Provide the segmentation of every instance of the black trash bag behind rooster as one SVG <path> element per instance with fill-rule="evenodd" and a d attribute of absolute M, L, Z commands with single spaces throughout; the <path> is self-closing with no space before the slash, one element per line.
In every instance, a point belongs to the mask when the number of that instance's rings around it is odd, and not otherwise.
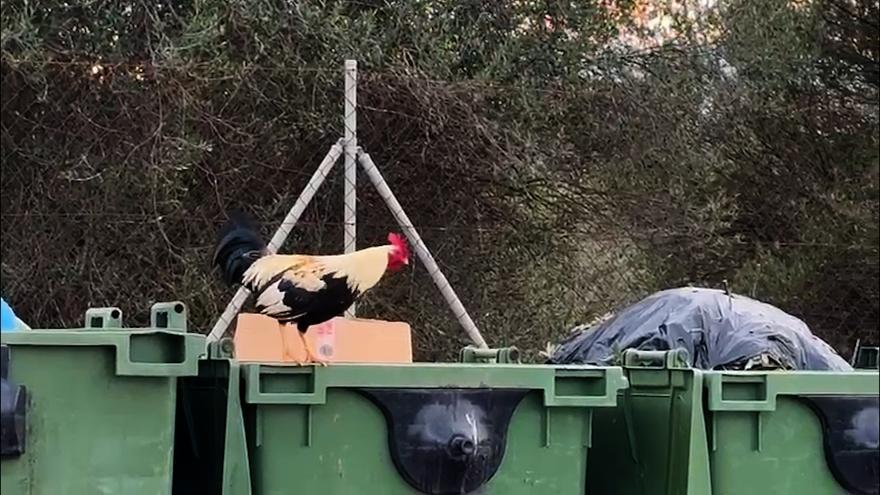
<path fill-rule="evenodd" d="M 589 364 L 605 366 L 619 364 L 618 358 L 624 349 L 655 350 L 687 349 L 693 367 L 708 370 L 735 369 L 772 369 L 849 371 L 853 369 L 832 347 L 814 335 L 803 321 L 773 306 L 739 295 L 713 289 L 687 287 L 658 292 L 620 311 L 612 317 L 596 325 L 576 327 L 571 335 L 551 352 L 548 364 Z"/>

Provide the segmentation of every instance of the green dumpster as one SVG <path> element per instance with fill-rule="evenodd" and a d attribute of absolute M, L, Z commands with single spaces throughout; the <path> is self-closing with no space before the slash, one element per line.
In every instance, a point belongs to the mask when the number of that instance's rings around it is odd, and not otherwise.
<path fill-rule="evenodd" d="M 812 495 L 851 494 L 877 495 L 880 479 L 880 452 L 878 448 L 878 393 L 880 377 L 877 372 L 767 372 L 701 371 L 687 368 L 686 356 L 679 352 L 650 352 L 628 351 L 624 353 L 625 371 L 630 387 L 621 392 L 617 407 L 595 411 L 593 449 L 596 454 L 588 467 L 588 488 L 591 492 L 647 495 L 698 494 L 727 495 L 746 493 L 808 493 Z"/>
<path fill-rule="evenodd" d="M 619 391 L 627 387 L 621 368 L 559 367 L 506 364 L 417 364 L 405 365 L 335 365 L 317 368 L 246 364 L 240 366 L 244 385 L 242 404 L 252 490 L 255 495 L 290 493 L 314 494 L 325 493 L 438 494 L 464 493 L 531 494 L 539 493 L 584 494 L 588 454 L 593 434 L 592 419 L 594 412 L 615 406 Z"/>
<path fill-rule="evenodd" d="M 880 459 L 878 427 L 880 377 L 877 372 L 707 372 L 705 379 L 706 402 L 713 495 L 724 495 L 744 493 L 806 493 L 818 495 L 845 493 L 871 495 L 880 494 Z"/>
<path fill-rule="evenodd" d="M 87 311 L 86 328 L 70 330 L 30 330 L 3 335 L 3 455 L 0 464 L 0 484 L 5 495 L 167 494 L 171 492 L 176 384 L 177 377 L 197 374 L 199 357 L 205 353 L 205 336 L 185 333 L 185 306 L 177 302 L 156 304 L 153 308 L 151 329 L 121 329 L 121 312 L 115 308 L 98 308 Z"/>
<path fill-rule="evenodd" d="M 643 352 L 625 351 L 624 356 L 624 370 L 630 387 L 621 391 L 616 407 L 597 410 L 594 414 L 593 456 L 588 467 L 587 478 L 588 492 L 621 495 L 708 495 L 712 493 L 709 468 L 709 458 L 703 404 L 703 373 L 687 367 L 687 356 L 685 352 Z"/>
<path fill-rule="evenodd" d="M 248 457 L 240 398 L 241 381 L 240 363 L 228 357 L 228 353 L 217 352 L 212 354 L 212 358 L 200 360 L 198 376 L 182 377 L 178 382 L 176 429 L 174 452 L 173 491 L 174 495 L 208 494 L 215 495 L 248 495 L 252 494 Z M 217 350 L 221 345 L 209 343 L 209 351 Z"/>

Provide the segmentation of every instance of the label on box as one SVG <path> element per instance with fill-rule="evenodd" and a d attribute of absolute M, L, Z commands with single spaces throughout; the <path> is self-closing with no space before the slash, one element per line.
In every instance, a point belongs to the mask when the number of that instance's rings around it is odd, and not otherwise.
<path fill-rule="evenodd" d="M 315 328 L 315 348 L 320 358 L 329 359 L 333 359 L 335 352 L 336 336 L 335 327 L 331 321 L 328 321 Z"/>

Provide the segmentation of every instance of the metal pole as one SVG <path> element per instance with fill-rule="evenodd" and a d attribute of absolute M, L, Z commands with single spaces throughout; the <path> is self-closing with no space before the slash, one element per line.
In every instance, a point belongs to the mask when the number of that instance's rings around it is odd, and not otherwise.
<path fill-rule="evenodd" d="M 480 348 L 488 347 L 478 329 L 444 275 L 405 212 L 369 155 L 365 152 L 358 150 L 358 161 L 361 165 L 382 198 L 386 203 L 399 224 L 405 232 L 418 256 L 422 260 L 434 282 L 449 305 L 457 319 L 473 342 Z"/>
<path fill-rule="evenodd" d="M 332 146 L 328 152 L 293 206 L 273 236 L 267 247 L 270 254 L 276 253 L 289 235 L 292 229 L 329 173 L 343 151 L 341 140 Z M 212 329 L 207 338 L 209 343 L 220 339 L 250 294 L 249 290 L 242 286 L 238 290 Z"/>
<path fill-rule="evenodd" d="M 344 128 L 344 175 L 345 179 L 344 190 L 344 253 L 353 253 L 356 249 L 356 197 L 357 165 L 356 161 L 357 147 L 357 120 L 356 116 L 357 98 L 357 60 L 345 60 Z M 353 304 L 346 312 L 346 316 L 353 318 L 356 312 L 356 308 Z"/>

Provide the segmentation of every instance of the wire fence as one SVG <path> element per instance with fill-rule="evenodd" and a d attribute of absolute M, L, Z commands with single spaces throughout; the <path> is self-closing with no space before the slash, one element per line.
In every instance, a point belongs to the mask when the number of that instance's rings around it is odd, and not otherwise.
<path fill-rule="evenodd" d="M 737 108 L 738 100 L 714 101 L 715 118 L 669 96 L 676 81 L 650 87 L 599 85 L 575 89 L 439 80 L 416 73 L 363 70 L 358 76 L 357 143 L 370 153 L 491 346 L 516 344 L 535 353 L 571 329 L 659 289 L 689 284 L 719 287 L 726 282 L 736 292 L 766 300 L 805 320 L 815 332 L 846 354 L 856 339 L 878 340 L 877 199 L 856 189 L 830 190 L 826 185 L 841 183 L 828 164 L 847 155 L 804 157 L 803 144 L 817 141 Z M 3 58 L 2 62 L 2 291 L 31 327 L 77 326 L 87 306 L 118 306 L 128 313 L 128 324 L 145 324 L 151 302 L 178 299 L 189 304 L 194 328 L 207 332 L 231 296 L 210 267 L 214 237 L 229 208 L 247 207 L 263 222 L 266 239 L 277 228 L 331 145 L 344 135 L 342 67 L 291 67 L 125 64 Z M 358 316 L 409 321 L 414 328 L 417 358 L 430 360 L 451 358 L 467 340 L 422 266 L 388 277 L 357 306 Z M 342 157 L 280 251 L 328 253 L 344 251 L 344 173 Z M 357 186 L 357 246 L 378 244 L 399 227 L 365 176 Z M 777 129 L 781 137 L 742 129 Z"/>

